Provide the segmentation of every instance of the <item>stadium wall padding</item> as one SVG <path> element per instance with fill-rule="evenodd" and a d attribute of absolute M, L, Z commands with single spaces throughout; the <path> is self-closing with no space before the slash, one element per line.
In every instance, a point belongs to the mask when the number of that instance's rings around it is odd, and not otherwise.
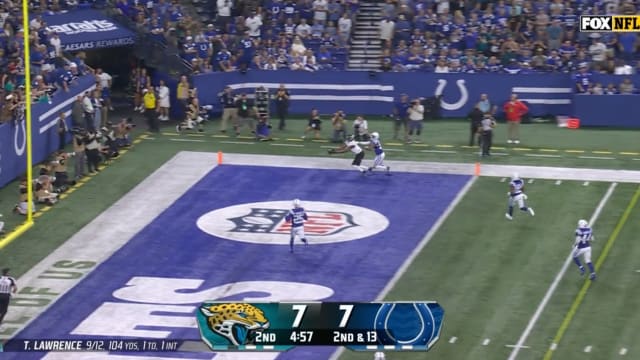
<path fill-rule="evenodd" d="M 442 96 L 442 116 L 446 118 L 465 117 L 476 103 L 482 93 L 488 94 L 493 103 L 500 106 L 509 99 L 510 93 L 515 93 L 530 106 L 530 116 L 544 116 L 594 114 L 586 123 L 591 126 L 638 126 L 631 121 L 620 121 L 632 117 L 619 114 L 613 122 L 611 116 L 601 116 L 604 110 L 595 112 L 590 110 L 593 106 L 589 101 L 580 101 L 581 109 L 574 109 L 574 93 L 575 83 L 571 74 L 530 74 L 522 75 L 500 74 L 441 74 L 414 72 L 396 73 L 335 71 L 297 72 L 285 71 L 250 71 L 245 74 L 236 72 L 200 74 L 192 77 L 193 85 L 198 88 L 199 97 L 202 105 L 213 105 L 219 111 L 218 93 L 228 84 L 235 92 L 252 94 L 257 86 L 263 85 L 272 90 L 285 83 L 292 96 L 290 113 L 307 114 L 315 107 L 323 114 L 331 114 L 340 109 L 351 115 L 384 115 L 392 113 L 393 103 L 401 94 L 406 93 L 412 98 Z M 620 84 L 625 76 L 593 74 L 593 81 L 606 85 L 610 83 Z M 619 101 L 633 103 L 637 97 L 629 97 Z M 640 88 L 640 75 L 633 78 L 635 85 Z M 626 106 L 621 106 L 614 111 L 626 111 Z"/>
<path fill-rule="evenodd" d="M 76 97 L 91 89 L 95 88 L 95 76 L 88 75 L 77 79 L 75 84 L 71 86 L 68 92 L 58 91 L 52 99 L 52 103 L 37 103 L 32 105 L 32 141 L 33 163 L 38 165 L 59 147 L 59 139 L 57 131 L 57 125 L 59 114 L 65 112 L 67 124 L 71 129 L 71 107 Z M 26 172 L 26 121 L 22 119 L 9 121 L 0 125 L 0 187 L 4 186 Z M 70 141 L 70 134 L 66 140 Z"/>

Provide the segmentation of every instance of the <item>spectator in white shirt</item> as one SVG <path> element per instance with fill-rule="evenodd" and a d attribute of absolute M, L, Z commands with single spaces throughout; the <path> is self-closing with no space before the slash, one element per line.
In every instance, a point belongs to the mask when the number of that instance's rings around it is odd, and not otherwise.
<path fill-rule="evenodd" d="M 592 43 L 588 49 L 589 54 L 592 58 L 595 64 L 602 66 L 606 60 L 606 56 L 607 48 L 605 44 L 601 42 L 600 38 L 600 34 L 592 34 Z"/>
<path fill-rule="evenodd" d="M 311 27 L 308 23 L 307 25 L 306 19 L 301 19 L 301 21 L 299 25 L 295 28 L 296 35 L 303 39 L 306 39 L 311 33 Z"/>
<path fill-rule="evenodd" d="M 341 44 L 343 46 L 347 44 L 351 34 L 352 25 L 352 21 L 349 17 L 347 13 L 345 12 L 338 22 L 338 33 Z"/>
<path fill-rule="evenodd" d="M 62 57 L 62 51 L 61 40 L 59 36 L 56 32 L 53 32 L 49 41 L 50 44 L 54 49 L 56 57 Z"/>
<path fill-rule="evenodd" d="M 245 22 L 245 26 L 248 28 L 249 36 L 253 38 L 256 38 L 261 36 L 261 26 L 263 25 L 261 17 L 254 11 L 251 16 L 246 19 Z"/>
<path fill-rule="evenodd" d="M 41 15 L 38 15 L 38 16 L 31 20 L 29 24 L 30 29 L 38 31 L 39 30 L 43 27 L 44 23 L 44 22 Z"/>
<path fill-rule="evenodd" d="M 306 52 L 306 48 L 303 43 L 300 37 L 296 36 L 291 47 L 291 55 L 295 57 L 296 56 L 301 56 Z"/>
<path fill-rule="evenodd" d="M 444 60 L 440 59 L 441 60 L 438 60 L 437 64 L 434 70 L 435 73 L 447 73 L 449 72 L 449 68 Z"/>
<path fill-rule="evenodd" d="M 393 39 L 395 28 L 395 24 L 390 18 L 386 17 L 380 22 L 380 38 L 381 44 L 383 48 L 387 46 L 387 44 L 391 45 Z"/>
<path fill-rule="evenodd" d="M 622 60 L 618 60 L 616 66 L 614 70 L 614 74 L 617 75 L 632 75 L 634 70 L 631 66 L 627 64 Z"/>
<path fill-rule="evenodd" d="M 326 0 L 316 0 L 313 2 L 314 16 L 314 23 L 316 22 L 320 22 L 324 23 L 327 19 L 328 7 L 328 1 Z"/>
<path fill-rule="evenodd" d="M 217 0 L 217 14 L 216 18 L 217 24 L 225 33 L 227 26 L 231 19 L 231 11 L 233 7 L 233 0 Z"/>
<path fill-rule="evenodd" d="M 156 90 L 157 92 L 158 99 L 159 115 L 158 119 L 161 121 L 169 121 L 170 97 L 170 91 L 163 80 L 160 80 L 159 85 Z"/>

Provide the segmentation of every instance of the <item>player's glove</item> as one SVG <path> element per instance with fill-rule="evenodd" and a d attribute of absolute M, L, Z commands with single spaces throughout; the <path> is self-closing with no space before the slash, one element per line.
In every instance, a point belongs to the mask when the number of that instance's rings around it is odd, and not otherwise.
<path fill-rule="evenodd" d="M 526 200 L 528 199 L 528 196 L 525 194 L 523 194 L 523 199 Z"/>

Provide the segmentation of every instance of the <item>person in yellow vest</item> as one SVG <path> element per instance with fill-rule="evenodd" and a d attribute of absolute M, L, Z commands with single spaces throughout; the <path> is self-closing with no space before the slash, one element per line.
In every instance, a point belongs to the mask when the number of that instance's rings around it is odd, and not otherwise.
<path fill-rule="evenodd" d="M 153 88 L 149 85 L 143 92 L 144 113 L 147 120 L 149 131 L 154 132 L 159 132 L 158 122 L 157 115 L 157 100 Z"/>

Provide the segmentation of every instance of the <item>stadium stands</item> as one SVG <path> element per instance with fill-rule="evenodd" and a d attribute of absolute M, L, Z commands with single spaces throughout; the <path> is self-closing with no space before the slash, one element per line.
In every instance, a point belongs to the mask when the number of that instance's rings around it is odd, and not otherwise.
<path fill-rule="evenodd" d="M 395 71 L 460 72 L 464 73 L 497 72 L 516 74 L 550 72 L 573 73 L 582 65 L 588 65 L 594 73 L 632 73 L 630 68 L 637 67 L 637 33 L 619 34 L 604 33 L 600 34 L 580 33 L 577 28 L 579 14 L 598 14 L 637 13 L 632 1 L 617 2 L 597 1 L 517 1 L 513 2 L 499 1 L 474 2 L 458 1 L 400 1 L 387 0 L 381 14 L 392 21 L 394 31 L 392 39 L 384 44 L 382 60 L 384 70 Z"/>

